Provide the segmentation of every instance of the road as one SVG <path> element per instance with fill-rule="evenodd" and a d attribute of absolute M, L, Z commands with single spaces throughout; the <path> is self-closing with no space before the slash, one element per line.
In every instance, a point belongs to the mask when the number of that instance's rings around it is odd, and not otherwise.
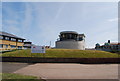
<path fill-rule="evenodd" d="M 118 64 L 99 64 L 95 65 L 97 64 L 92 65 L 84 64 L 78 64 L 62 63 L 56 64 L 58 63 L 39 63 L 31 65 L 30 65 L 26 67 L 20 69 L 16 71 L 13 72 L 16 73 L 27 75 L 32 75 L 36 76 L 41 77 L 44 79 L 118 79 Z"/>

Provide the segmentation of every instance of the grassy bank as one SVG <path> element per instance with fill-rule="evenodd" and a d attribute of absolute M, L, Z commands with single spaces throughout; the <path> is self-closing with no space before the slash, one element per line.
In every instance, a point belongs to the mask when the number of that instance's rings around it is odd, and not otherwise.
<path fill-rule="evenodd" d="M 62 58 L 60 57 L 74 58 L 74 57 L 81 58 L 116 58 L 120 56 L 120 55 L 116 53 L 112 53 L 103 51 L 93 50 L 83 50 L 69 49 L 47 49 L 45 55 L 45 57 L 58 57 Z M 32 53 L 31 55 L 31 50 L 18 50 L 11 52 L 7 52 L 0 55 L 2 56 L 6 57 L 4 56 L 15 57 L 43 57 L 43 54 L 39 53 Z"/>
<path fill-rule="evenodd" d="M 17 74 L 9 73 L 0 73 L 0 76 L 2 76 L 2 81 L 44 81 L 42 80 L 41 80 L 34 76 L 30 76 Z"/>
<path fill-rule="evenodd" d="M 2 79 L 37 79 L 37 77 L 33 76 L 29 76 L 17 74 L 9 73 L 1 73 L 0 75 L 2 75 Z"/>

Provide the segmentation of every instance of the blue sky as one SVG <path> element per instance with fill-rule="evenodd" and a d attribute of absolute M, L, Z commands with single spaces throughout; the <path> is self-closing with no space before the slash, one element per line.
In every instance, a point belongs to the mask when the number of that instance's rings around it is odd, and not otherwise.
<path fill-rule="evenodd" d="M 62 31 L 75 31 L 81 34 L 84 33 L 86 37 L 86 47 L 94 47 L 96 43 L 98 43 L 102 44 L 108 40 L 111 40 L 111 42 L 117 42 L 118 40 L 118 3 L 116 2 L 3 2 L 2 5 L 2 30 L 16 35 L 20 37 L 26 38 L 28 40 L 33 42 L 34 44 L 39 45 L 49 45 L 50 41 L 51 41 L 53 47 L 55 46 L 55 42 L 58 37 L 59 33 Z"/>

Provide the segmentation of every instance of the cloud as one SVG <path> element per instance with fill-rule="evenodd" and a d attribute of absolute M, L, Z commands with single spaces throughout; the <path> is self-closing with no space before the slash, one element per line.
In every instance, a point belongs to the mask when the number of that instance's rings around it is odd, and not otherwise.
<path fill-rule="evenodd" d="M 6 20 L 4 21 L 5 23 L 10 25 L 11 24 L 15 24 L 13 25 L 18 24 L 20 23 L 15 20 Z"/>
<path fill-rule="evenodd" d="M 76 6 L 76 4 L 71 7 L 71 5 L 67 5 L 67 6 L 65 5 L 70 3 L 58 3 L 54 6 L 55 3 L 38 3 L 23 3 L 26 4 L 22 7 L 25 8 L 21 11 L 15 12 L 13 7 L 8 6 L 7 9 L 7 15 L 4 16 L 6 20 L 6 23 L 4 27 L 9 31 L 14 31 L 16 35 L 19 34 L 18 36 L 22 35 L 24 35 L 20 37 L 26 37 L 24 38 L 32 40 L 32 42 L 38 44 L 49 45 L 50 40 L 51 41 L 55 41 L 58 37 L 59 33 L 60 32 L 64 30 L 73 30 L 80 32 L 87 32 L 85 33 L 86 37 L 86 42 L 87 46 L 92 47 L 94 47 L 95 43 L 99 42 L 97 43 L 105 42 L 107 39 L 108 38 L 113 40 L 117 38 L 117 36 L 115 32 L 117 31 L 117 24 L 114 22 L 118 20 L 116 16 L 112 16 L 114 13 L 110 11 L 116 8 L 112 8 L 112 9 L 103 5 L 103 8 L 99 7 L 95 2 L 96 6 L 93 5 L 92 7 L 90 3 L 90 9 L 89 6 L 87 7 L 88 4 L 81 6 L 78 3 Z M 107 12 L 111 12 L 110 15 L 109 14 L 105 14 L 106 10 Z M 93 9 L 97 7 L 98 6 L 99 10 L 98 8 L 96 11 Z M 108 19 L 107 18 L 109 17 L 108 16 L 112 18 Z M 62 20 L 66 18 L 66 20 Z M 52 42 L 52 46 L 54 46 L 53 44 Z M 70 10 L 67 9 L 69 8 Z M 84 10 L 84 14 L 83 12 Z M 56 6 L 57 5 L 59 6 Z M 66 15 L 67 14 L 69 15 Z M 72 15 L 73 14 L 75 15 Z M 73 23 L 70 23 L 71 22 Z M 10 28 L 7 28 L 8 27 Z"/>
<path fill-rule="evenodd" d="M 108 19 L 109 22 L 114 22 L 118 21 L 118 18 L 114 18 L 112 19 Z"/>
<path fill-rule="evenodd" d="M 24 29 L 26 28 L 22 29 L 22 25 L 24 28 L 25 24 L 24 24 L 23 26 L 23 21 L 25 23 L 24 20 L 25 20 L 23 16 L 24 12 L 23 14 L 23 10 L 22 12 L 20 11 L 16 11 L 16 8 L 15 7 L 13 8 L 10 6 L 15 4 L 11 3 L 3 3 L 2 8 L 2 12 L 3 10 L 2 15 L 2 31 L 3 31 L 15 34 L 15 35 L 23 37 L 22 36 L 25 34 L 20 32 L 24 31 L 22 30 L 26 30 Z"/>
<path fill-rule="evenodd" d="M 32 7 L 28 4 L 26 3 L 25 7 L 25 11 L 24 15 L 25 15 L 22 22 L 22 27 L 24 31 L 25 28 L 25 31 L 29 31 L 30 29 L 30 28 L 32 21 L 32 8 L 31 10 Z"/>
<path fill-rule="evenodd" d="M 3 31 L 7 31 L 11 32 L 16 33 L 20 32 L 19 26 L 18 28 L 19 22 L 16 20 L 11 20 L 13 19 L 9 20 L 11 19 L 7 19 L 3 21 L 2 28 L 3 26 Z"/>
<path fill-rule="evenodd" d="M 20 32 L 19 28 L 18 28 L 15 26 L 11 26 L 7 29 L 12 30 L 12 32 L 16 33 Z"/>
<path fill-rule="evenodd" d="M 54 19 L 53 22 L 57 22 L 56 21 L 59 17 L 62 11 L 67 3 L 62 3 L 60 7 L 57 12 L 57 14 L 56 14 Z"/>

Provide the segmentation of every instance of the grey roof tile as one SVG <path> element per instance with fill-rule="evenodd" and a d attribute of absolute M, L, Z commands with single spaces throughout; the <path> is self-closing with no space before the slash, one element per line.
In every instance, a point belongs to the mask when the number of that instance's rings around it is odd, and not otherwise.
<path fill-rule="evenodd" d="M 0 31 L 0 35 L 3 36 L 14 37 L 12 38 L 24 39 L 25 41 L 25 39 L 12 34 L 6 32 Z"/>

